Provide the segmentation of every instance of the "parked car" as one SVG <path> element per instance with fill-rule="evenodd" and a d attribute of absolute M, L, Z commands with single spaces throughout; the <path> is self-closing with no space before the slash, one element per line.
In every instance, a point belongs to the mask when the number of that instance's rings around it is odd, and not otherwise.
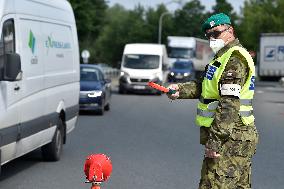
<path fill-rule="evenodd" d="M 81 111 L 85 110 L 88 111 L 95 111 L 99 113 L 101 115 L 103 115 L 105 110 L 109 111 L 110 107 L 111 91 L 111 80 L 106 78 L 103 72 L 100 68 L 99 66 L 93 65 L 89 65 L 81 64 L 80 67 L 80 78 L 81 76 L 80 85 L 80 98 L 79 102 Z"/>
<path fill-rule="evenodd" d="M 193 62 L 191 61 L 175 61 L 173 65 L 168 74 L 167 78 L 168 82 L 186 82 L 191 80 L 195 78 L 195 74 L 193 66 Z"/>

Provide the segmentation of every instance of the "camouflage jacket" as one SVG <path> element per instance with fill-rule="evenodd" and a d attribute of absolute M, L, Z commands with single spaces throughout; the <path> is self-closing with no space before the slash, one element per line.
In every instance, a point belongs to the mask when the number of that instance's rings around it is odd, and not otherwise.
<path fill-rule="evenodd" d="M 240 100 L 232 96 L 221 96 L 220 102 L 218 106 L 217 111 L 215 115 L 215 119 L 210 128 L 202 127 L 200 129 L 200 143 L 204 145 L 208 148 L 213 150 L 217 152 L 220 152 L 223 143 L 228 140 L 231 135 L 232 131 L 234 127 L 243 126 L 243 124 L 238 114 L 240 107 Z M 219 84 L 237 84 L 243 86 L 248 76 L 248 67 L 245 59 L 241 54 L 237 53 L 233 53 L 230 58 L 222 75 Z M 178 83 L 180 95 L 178 99 L 192 99 L 200 97 L 201 93 L 203 77 L 196 81 L 192 81 L 185 83 Z M 216 54 L 214 58 L 222 56 L 228 49 L 234 46 L 241 46 L 238 39 L 236 39 L 229 43 Z"/>

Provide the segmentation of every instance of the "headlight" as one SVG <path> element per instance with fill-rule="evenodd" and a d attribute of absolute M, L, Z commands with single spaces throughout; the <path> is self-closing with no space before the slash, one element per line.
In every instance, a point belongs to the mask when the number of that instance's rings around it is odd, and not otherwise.
<path fill-rule="evenodd" d="M 125 72 L 121 71 L 120 73 L 120 77 L 124 76 L 125 74 Z"/>
<path fill-rule="evenodd" d="M 88 93 L 88 97 L 93 98 L 98 97 L 102 95 L 102 91 L 93 91 Z"/>
<path fill-rule="evenodd" d="M 159 73 L 154 73 L 150 78 L 150 80 L 156 82 L 154 81 L 158 81 L 162 80 L 161 77 L 161 73 L 157 72 Z"/>
<path fill-rule="evenodd" d="M 190 75 L 190 73 L 184 73 L 185 78 L 186 77 Z"/>
<path fill-rule="evenodd" d="M 120 77 L 127 77 L 125 78 L 129 77 L 129 74 L 127 72 L 121 71 L 120 73 Z"/>
<path fill-rule="evenodd" d="M 173 76 L 175 75 L 174 72 L 171 72 L 170 75 Z"/>

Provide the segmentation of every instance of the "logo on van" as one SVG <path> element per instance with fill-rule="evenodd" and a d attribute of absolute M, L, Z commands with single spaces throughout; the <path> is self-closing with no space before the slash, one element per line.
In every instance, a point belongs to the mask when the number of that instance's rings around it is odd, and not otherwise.
<path fill-rule="evenodd" d="M 51 36 L 48 36 L 48 38 L 45 42 L 45 46 L 48 48 L 52 48 L 65 49 L 69 49 L 71 48 L 71 44 L 67 42 L 65 42 L 57 41 L 53 40 Z"/>
<path fill-rule="evenodd" d="M 30 29 L 29 37 L 29 41 L 28 45 L 30 48 L 33 54 L 34 54 L 35 48 L 35 44 L 36 40 L 32 31 Z"/>

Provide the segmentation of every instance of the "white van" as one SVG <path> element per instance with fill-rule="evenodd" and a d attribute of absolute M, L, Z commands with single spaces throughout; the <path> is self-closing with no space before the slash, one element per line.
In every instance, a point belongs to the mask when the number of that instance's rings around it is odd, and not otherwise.
<path fill-rule="evenodd" d="M 157 92 L 149 87 L 147 85 L 149 81 L 153 81 L 161 85 L 164 81 L 165 75 L 163 71 L 167 68 L 168 64 L 168 58 L 165 46 L 158 44 L 148 44 L 129 44 L 125 45 L 122 59 L 120 79 L 119 80 L 119 93 L 125 93 L 129 91 L 133 91 L 138 92 L 140 91 Z"/>
<path fill-rule="evenodd" d="M 63 144 L 66 140 L 66 136 L 75 126 L 78 113 L 79 87 L 79 55 L 77 34 L 74 16 L 72 9 L 67 0 L 0 0 L 0 16 L 1 20 L 0 29 L 1 36 L 0 47 L 0 163 L 2 165 L 37 148 L 42 147 L 43 157 L 48 160 L 59 160 Z"/>

